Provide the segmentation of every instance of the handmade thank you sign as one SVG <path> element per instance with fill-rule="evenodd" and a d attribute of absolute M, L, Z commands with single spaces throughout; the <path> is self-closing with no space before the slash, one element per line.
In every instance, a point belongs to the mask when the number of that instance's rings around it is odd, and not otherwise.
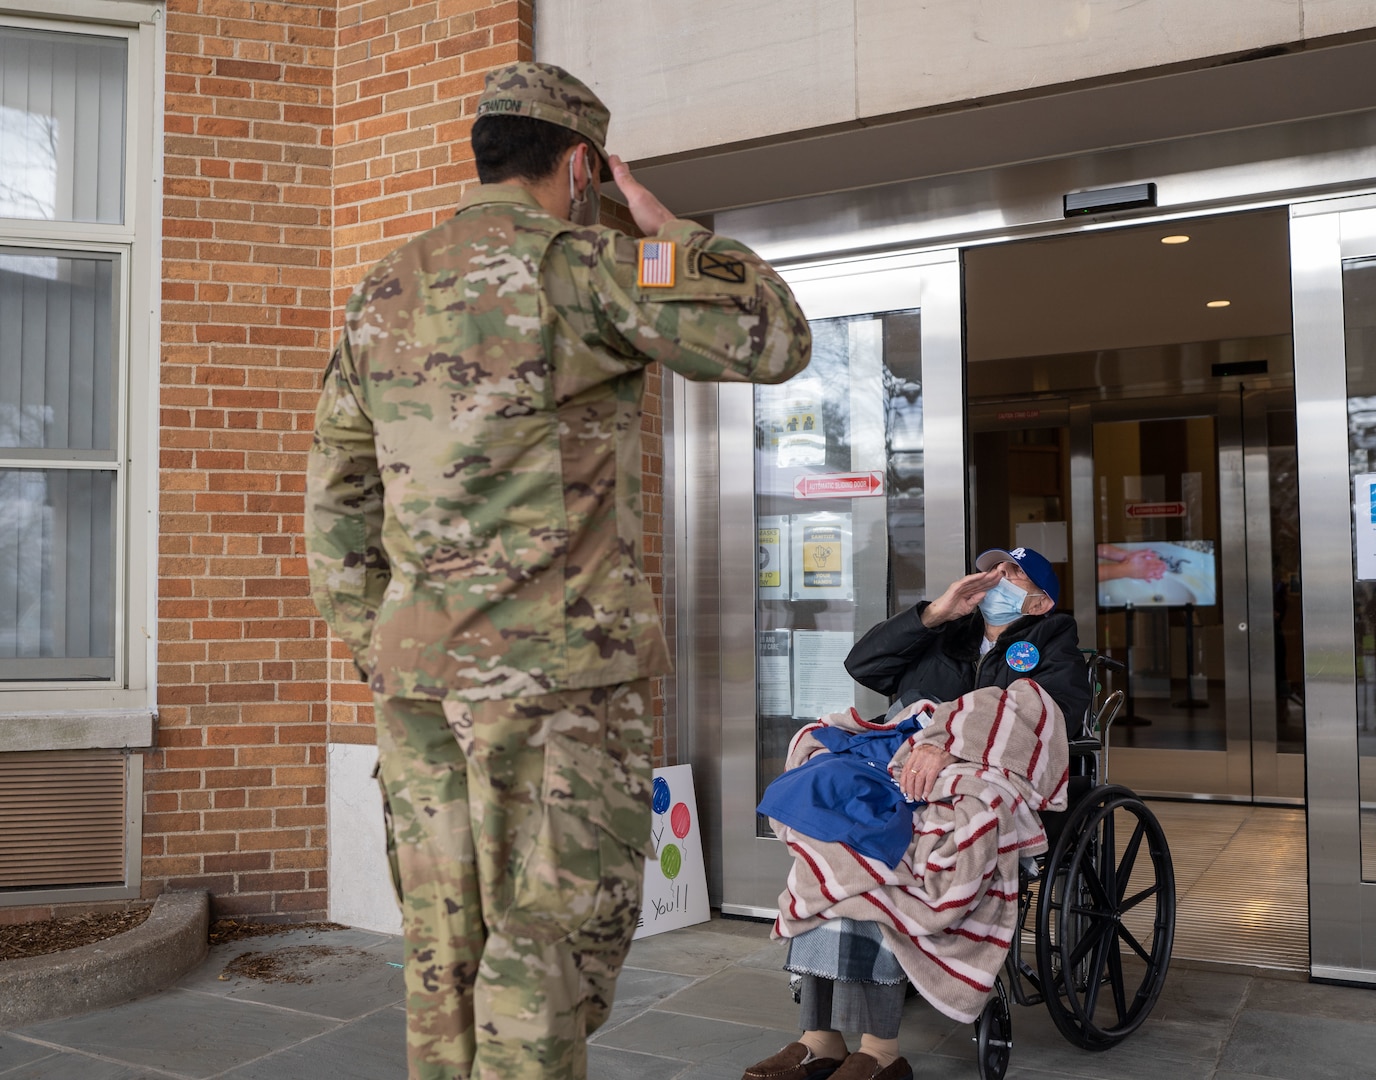
<path fill-rule="evenodd" d="M 658 859 L 646 862 L 642 910 L 635 937 L 640 938 L 705 921 L 710 918 L 700 830 L 690 766 L 684 764 L 654 770 L 652 805 L 652 838 Z"/>

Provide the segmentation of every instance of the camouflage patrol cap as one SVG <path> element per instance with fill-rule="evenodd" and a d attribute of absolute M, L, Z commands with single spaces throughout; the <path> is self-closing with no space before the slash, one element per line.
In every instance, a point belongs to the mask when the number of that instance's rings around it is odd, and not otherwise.
<path fill-rule="evenodd" d="M 574 131 L 588 139 L 597 151 L 605 167 L 608 160 L 605 144 L 610 115 L 606 106 L 584 83 L 556 65 L 527 61 L 507 65 L 489 72 L 477 108 L 477 118 L 489 115 L 520 115 L 542 120 Z"/>

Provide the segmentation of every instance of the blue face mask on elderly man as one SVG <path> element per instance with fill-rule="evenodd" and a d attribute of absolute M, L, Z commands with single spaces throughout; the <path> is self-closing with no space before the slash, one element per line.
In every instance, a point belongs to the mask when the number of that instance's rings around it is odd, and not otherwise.
<path fill-rule="evenodd" d="M 1027 591 L 1002 578 L 988 590 L 978 605 L 987 625 L 994 626 L 1001 626 L 1011 623 L 1022 615 L 1024 605 L 1029 595 Z"/>

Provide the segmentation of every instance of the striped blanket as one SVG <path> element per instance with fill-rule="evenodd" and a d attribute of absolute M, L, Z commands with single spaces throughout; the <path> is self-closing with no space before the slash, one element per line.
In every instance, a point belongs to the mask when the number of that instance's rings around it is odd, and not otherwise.
<path fill-rule="evenodd" d="M 792 850 L 794 861 L 774 928 L 776 938 L 793 938 L 837 916 L 877 922 L 912 983 L 936 1008 L 957 1021 L 974 1022 L 993 989 L 994 980 L 1009 949 L 1017 913 L 1019 857 L 1046 851 L 1046 836 L 1036 811 L 1065 809 L 1068 778 L 1068 755 L 1063 717 L 1054 702 L 1033 679 L 1019 679 L 1006 688 L 984 687 L 946 704 L 920 703 L 913 708 L 930 710 L 932 720 L 894 755 L 889 770 L 897 775 L 913 746 L 931 742 L 962 760 L 941 772 L 929 803 L 915 807 L 913 839 L 906 858 L 893 869 L 840 843 L 816 841 L 771 818 L 775 832 Z M 791 744 L 786 767 L 794 768 L 825 750 L 812 733 L 825 724 L 856 732 L 876 729 L 853 710 L 829 715 L 797 732 Z"/>

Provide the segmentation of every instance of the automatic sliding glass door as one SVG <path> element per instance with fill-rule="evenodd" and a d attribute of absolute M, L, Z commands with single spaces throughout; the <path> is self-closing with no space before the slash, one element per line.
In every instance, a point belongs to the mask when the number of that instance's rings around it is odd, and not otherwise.
<path fill-rule="evenodd" d="M 1127 705 L 1112 731 L 1116 780 L 1141 792 L 1264 802 L 1303 802 L 1304 702 L 1298 675 L 1302 643 L 1293 399 L 1287 383 L 1291 365 L 1283 342 L 1275 341 L 1269 362 L 1279 386 L 1229 385 L 1213 393 L 1096 406 L 1093 428 L 1094 571 L 1097 587 L 1098 647 L 1125 661 L 1129 670 L 1113 682 L 1127 693 Z"/>
<path fill-rule="evenodd" d="M 927 581 L 945 582 L 964 572 L 964 475 L 958 258 L 954 251 L 794 269 L 786 273 L 810 319 L 814 340 L 813 362 L 806 372 L 778 387 L 723 386 L 718 431 L 721 468 L 721 908 L 731 914 L 772 915 L 790 865 L 787 854 L 754 810 L 763 788 L 782 770 L 791 735 L 820 714 L 854 706 L 865 715 L 882 714 L 888 702 L 851 681 L 841 662 L 857 636 L 894 611 L 925 597 Z"/>

